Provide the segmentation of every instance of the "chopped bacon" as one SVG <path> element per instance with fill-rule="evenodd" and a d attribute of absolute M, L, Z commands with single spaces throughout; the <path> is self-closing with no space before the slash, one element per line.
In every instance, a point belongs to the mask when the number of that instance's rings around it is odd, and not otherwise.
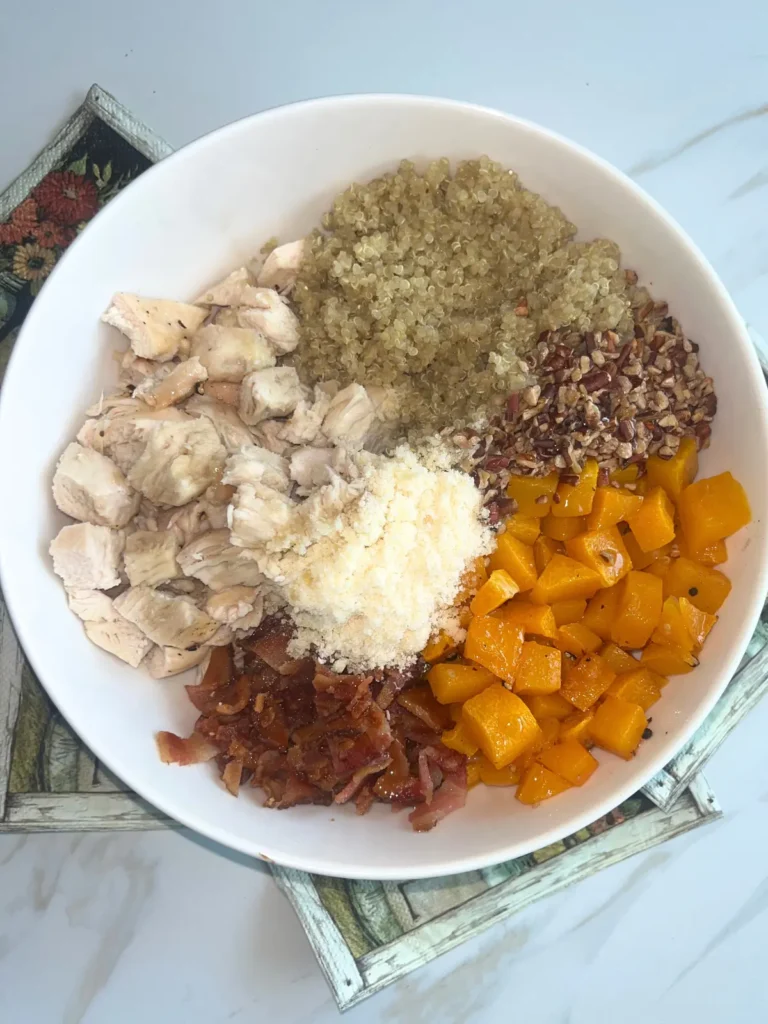
<path fill-rule="evenodd" d="M 233 796 L 237 797 L 241 782 L 243 770 L 243 762 L 238 760 L 230 760 L 222 772 L 222 780 L 226 788 Z"/>
<path fill-rule="evenodd" d="M 161 731 L 156 734 L 156 743 L 161 760 L 167 764 L 176 764 L 184 766 L 211 760 L 217 753 L 216 747 L 202 736 L 195 732 L 189 737 L 183 738 L 174 733 L 166 731 Z"/>
<path fill-rule="evenodd" d="M 409 816 L 409 820 L 415 831 L 421 832 L 430 830 L 440 821 L 450 813 L 463 807 L 466 801 L 467 789 L 466 766 L 462 773 L 454 775 L 446 775 L 441 785 L 430 802 L 421 804 L 414 809 Z"/>
<path fill-rule="evenodd" d="M 295 659 L 289 654 L 287 649 L 291 638 L 289 632 L 282 631 L 278 628 L 267 632 L 258 639 L 248 644 L 248 649 L 255 654 L 270 667 L 282 675 L 291 675 L 308 663 L 310 659 Z"/>
<path fill-rule="evenodd" d="M 366 780 L 368 776 L 379 773 L 388 767 L 391 759 L 388 755 L 382 755 L 367 765 L 362 767 L 353 773 L 352 777 L 340 792 L 335 795 L 334 802 L 338 804 L 343 804 L 353 797 Z"/>
<path fill-rule="evenodd" d="M 364 815 L 370 810 L 375 798 L 370 784 L 366 783 L 359 791 L 355 802 L 357 815 Z"/>

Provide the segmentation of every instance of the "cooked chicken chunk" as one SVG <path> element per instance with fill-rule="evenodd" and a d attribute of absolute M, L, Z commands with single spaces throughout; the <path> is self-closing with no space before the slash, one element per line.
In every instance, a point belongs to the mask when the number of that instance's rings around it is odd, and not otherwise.
<path fill-rule="evenodd" d="M 83 621 L 86 634 L 93 643 L 124 661 L 132 667 L 137 667 L 152 646 L 152 642 L 142 632 L 138 627 L 123 617 L 115 610 L 113 600 L 101 591 L 82 589 L 68 590 L 69 608 Z"/>
<path fill-rule="evenodd" d="M 254 371 L 245 377 L 241 386 L 239 413 L 241 418 L 245 423 L 254 425 L 263 420 L 287 415 L 293 411 L 304 393 L 295 369 L 289 365 Z"/>
<path fill-rule="evenodd" d="M 257 546 L 274 539 L 277 535 L 286 529 L 295 511 L 295 503 L 286 495 L 272 488 L 262 484 L 244 484 L 239 487 L 236 495 L 229 507 L 229 521 L 232 543 L 241 547 Z"/>
<path fill-rule="evenodd" d="M 53 560 L 54 572 L 62 578 L 66 587 L 93 590 L 107 590 L 120 584 L 120 560 L 125 540 L 123 532 L 87 523 L 64 526 L 48 547 Z"/>
<path fill-rule="evenodd" d="M 303 255 L 305 246 L 304 238 L 296 241 L 277 246 L 267 257 L 258 275 L 258 285 L 273 288 L 283 292 L 289 289 L 294 285 Z"/>
<path fill-rule="evenodd" d="M 245 267 L 241 267 L 205 291 L 196 301 L 196 305 L 225 306 L 252 305 L 254 301 L 258 299 L 259 288 L 255 286 L 253 276 Z"/>
<path fill-rule="evenodd" d="M 291 455 L 290 468 L 291 478 L 298 484 L 301 489 L 307 490 L 324 485 L 330 482 L 334 473 L 346 476 L 352 469 L 348 456 L 345 450 L 341 448 L 330 448 L 302 447 L 295 450 Z"/>
<path fill-rule="evenodd" d="M 173 407 L 153 411 L 143 402 L 132 399 L 128 402 L 115 406 L 96 419 L 87 420 L 77 437 L 79 442 L 111 458 L 123 473 L 127 473 L 143 451 L 148 436 L 160 423 L 183 422 L 187 419 L 182 411 Z"/>
<path fill-rule="evenodd" d="M 277 420 L 266 420 L 253 427 L 252 431 L 254 440 L 256 444 L 276 454 L 283 456 L 290 454 L 293 445 L 282 437 L 282 433 L 286 425 L 285 421 Z"/>
<path fill-rule="evenodd" d="M 332 400 L 322 423 L 322 432 L 332 443 L 358 449 L 362 447 L 375 418 L 375 409 L 364 387 L 354 382 L 340 391 Z"/>
<path fill-rule="evenodd" d="M 158 645 L 182 648 L 205 643 L 218 629 L 218 623 L 198 607 L 190 597 L 168 593 L 144 584 L 131 588 L 115 599 L 114 606 L 119 613 L 137 626 L 147 636 Z"/>
<path fill-rule="evenodd" d="M 228 452 L 234 452 L 245 446 L 253 446 L 253 436 L 236 411 L 231 405 L 227 405 L 207 395 L 194 395 L 186 402 L 185 409 L 189 415 L 208 419 L 214 426 L 224 446 Z"/>
<path fill-rule="evenodd" d="M 175 365 L 170 373 L 148 378 L 134 390 L 134 397 L 140 398 L 150 407 L 160 409 L 183 401 L 193 394 L 198 384 L 206 380 L 208 376 L 207 371 L 198 358 L 194 356 Z"/>
<path fill-rule="evenodd" d="M 164 679 L 181 673 L 199 665 L 210 656 L 210 648 L 202 646 L 196 650 L 187 650 L 171 647 L 154 646 L 146 661 L 146 665 L 153 679 Z"/>
<path fill-rule="evenodd" d="M 284 441 L 298 445 L 316 444 L 321 445 L 327 443 L 321 432 L 322 423 L 339 388 L 336 382 L 331 381 L 316 385 L 314 389 L 314 401 L 301 398 L 288 421 L 279 427 L 279 437 Z"/>
<path fill-rule="evenodd" d="M 149 377 L 159 374 L 164 369 L 171 373 L 174 367 L 170 364 L 158 362 L 141 358 L 136 355 L 130 347 L 124 354 L 121 360 L 119 378 L 120 383 L 124 385 L 137 386 L 141 384 Z"/>
<path fill-rule="evenodd" d="M 282 296 L 276 291 L 270 288 L 251 289 L 252 296 L 249 301 L 232 310 L 223 311 L 218 318 L 221 323 L 233 323 L 243 328 L 254 328 L 264 333 L 276 355 L 287 354 L 295 349 L 299 340 L 299 321 Z"/>
<path fill-rule="evenodd" d="M 124 559 L 126 573 L 131 586 L 137 586 L 142 583 L 157 585 L 180 575 L 180 569 L 176 560 L 176 556 L 181 547 L 178 535 L 173 530 L 153 531 L 137 530 L 126 537 Z"/>
<path fill-rule="evenodd" d="M 176 509 L 167 510 L 161 514 L 158 520 L 159 529 L 171 531 L 177 536 L 182 547 L 201 534 L 213 528 L 208 517 L 208 504 L 203 500 L 196 500 Z"/>
<path fill-rule="evenodd" d="M 257 605 L 261 608 L 263 604 L 258 588 L 241 586 L 235 586 L 221 591 L 211 596 L 205 606 L 205 611 L 220 623 L 235 626 L 237 622 L 249 616 Z"/>
<path fill-rule="evenodd" d="M 142 358 L 164 362 L 174 358 L 185 339 L 200 327 L 206 315 L 206 311 L 194 305 L 166 300 L 147 299 L 129 293 L 117 293 L 102 317 L 103 321 L 117 328 L 127 336 L 136 355 Z"/>
<path fill-rule="evenodd" d="M 220 476 L 226 456 L 226 452 L 213 425 L 206 419 L 185 416 L 182 422 L 159 423 L 149 433 L 143 450 L 127 474 L 131 484 L 154 503 L 163 505 L 182 506 L 199 495 Z"/>
<path fill-rule="evenodd" d="M 286 459 L 262 447 L 252 445 L 242 449 L 228 458 L 222 480 L 225 485 L 238 487 L 246 483 L 256 484 L 261 483 L 283 492 L 288 492 L 290 488 L 289 464 Z"/>
<path fill-rule="evenodd" d="M 208 380 L 201 389 L 204 396 L 211 398 L 230 406 L 237 407 L 239 404 L 240 384 L 226 381 L 212 381 Z"/>
<path fill-rule="evenodd" d="M 234 547 L 230 541 L 230 534 L 226 528 L 207 532 L 193 539 L 178 555 L 178 561 L 185 575 L 194 577 L 207 585 L 212 590 L 217 592 L 236 586 L 257 586 L 263 582 L 263 577 L 254 559 L 240 547 Z"/>
<path fill-rule="evenodd" d="M 53 496 L 56 504 L 60 510 L 74 519 L 103 526 L 122 527 L 130 520 L 137 510 L 141 497 L 128 482 L 118 467 L 109 459 L 95 450 L 74 442 L 67 446 L 58 462 L 53 481 Z"/>
<path fill-rule="evenodd" d="M 276 365 L 273 350 L 264 334 L 253 327 L 233 326 L 224 326 L 220 324 L 210 324 L 198 330 L 192 338 L 190 351 L 205 367 L 210 381 L 239 383 L 248 372 Z"/>

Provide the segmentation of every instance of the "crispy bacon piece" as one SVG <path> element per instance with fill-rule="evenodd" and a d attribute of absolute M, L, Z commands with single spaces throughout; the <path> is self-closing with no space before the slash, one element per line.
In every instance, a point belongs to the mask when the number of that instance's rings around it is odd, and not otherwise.
<path fill-rule="evenodd" d="M 217 753 L 216 747 L 197 732 L 193 732 L 189 737 L 183 738 L 174 733 L 166 731 L 161 731 L 156 734 L 156 743 L 161 760 L 167 764 L 176 764 L 184 766 L 211 760 Z"/>

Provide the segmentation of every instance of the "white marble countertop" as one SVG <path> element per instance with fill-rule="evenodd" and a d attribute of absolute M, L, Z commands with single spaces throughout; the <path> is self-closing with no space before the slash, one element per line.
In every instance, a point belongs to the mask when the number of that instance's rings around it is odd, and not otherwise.
<path fill-rule="evenodd" d="M 627 170 L 679 219 L 714 264 L 748 321 L 768 336 L 768 6 L 758 0 L 707 0 L 697 5 L 655 0 L 633 6 L 609 0 L 550 0 L 549 4 L 399 0 L 375 5 L 357 0 L 306 0 L 283 5 L 241 0 L 176 5 L 140 0 L 116 7 L 80 0 L 64 4 L 15 4 L 0 37 L 0 60 L 6 103 L 0 106 L 0 187 L 21 171 L 96 80 L 175 146 L 246 113 L 299 98 L 351 91 L 403 91 L 447 95 L 509 110 L 565 133 Z M 768 1018 L 768 993 L 762 955 L 768 930 L 768 705 L 762 705 L 727 742 L 706 771 L 726 813 L 723 820 L 626 862 L 537 905 L 349 1012 L 352 1022 L 506 1022 L 514 1017 L 539 1024 L 698 1020 L 704 1024 L 751 1024 Z M 133 1024 L 137 1021 L 221 1024 L 228 1021 L 331 1022 L 339 1017 L 298 922 L 264 868 L 185 833 L 0 836 L 0 1021 L 41 1024 Z"/>

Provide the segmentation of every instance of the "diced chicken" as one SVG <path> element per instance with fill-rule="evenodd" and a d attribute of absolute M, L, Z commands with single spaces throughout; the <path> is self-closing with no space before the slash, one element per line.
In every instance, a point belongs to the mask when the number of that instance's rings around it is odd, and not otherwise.
<path fill-rule="evenodd" d="M 286 459 L 264 448 L 251 445 L 242 449 L 228 458 L 222 479 L 222 483 L 236 488 L 246 483 L 255 484 L 261 483 L 282 492 L 288 492 L 290 488 L 290 480 L 289 465 Z"/>
<path fill-rule="evenodd" d="M 198 358 L 194 356 L 175 365 L 170 373 L 148 378 L 135 389 L 134 396 L 140 398 L 150 407 L 158 409 L 177 404 L 183 401 L 193 394 L 199 384 L 208 379 L 207 371 Z"/>
<path fill-rule="evenodd" d="M 94 449 L 72 442 L 64 451 L 58 463 L 53 480 L 53 497 L 59 509 L 74 519 L 103 526 L 122 527 L 130 520 L 137 510 L 140 497 L 114 462 Z"/>
<path fill-rule="evenodd" d="M 259 288 L 255 285 L 253 276 L 245 267 L 241 267 L 205 291 L 196 301 L 196 305 L 219 306 L 229 306 L 252 305 L 254 301 L 258 299 Z"/>
<path fill-rule="evenodd" d="M 182 422 L 159 423 L 149 433 L 143 450 L 128 472 L 128 479 L 133 486 L 153 502 L 163 505 L 182 506 L 202 493 L 220 476 L 226 456 L 226 452 L 213 425 L 206 419 L 185 416 Z"/>
<path fill-rule="evenodd" d="M 305 245 L 304 238 L 296 241 L 277 246 L 267 257 L 258 275 L 258 285 L 266 287 L 274 288 L 282 292 L 289 290 L 295 283 L 301 261 L 303 257 Z"/>
<path fill-rule="evenodd" d="M 252 429 L 254 439 L 257 444 L 276 454 L 284 456 L 290 453 L 293 446 L 290 442 L 282 438 L 282 433 L 286 425 L 285 421 L 277 420 L 264 420 Z"/>
<path fill-rule="evenodd" d="M 299 321 L 284 298 L 276 291 L 270 288 L 257 288 L 251 290 L 253 294 L 250 301 L 241 305 L 235 309 L 223 312 L 218 321 L 225 323 L 233 322 L 243 328 L 255 328 L 266 336 L 274 352 L 278 355 L 287 354 L 295 349 L 299 340 Z"/>
<path fill-rule="evenodd" d="M 226 381 L 209 381 L 204 384 L 202 391 L 203 395 L 216 400 L 226 405 L 237 407 L 239 404 L 240 384 Z"/>
<path fill-rule="evenodd" d="M 132 587 L 143 583 L 154 585 L 161 584 L 181 574 L 176 560 L 176 556 L 181 546 L 177 534 L 173 531 L 151 531 L 137 530 L 126 537 L 124 559 L 126 573 Z"/>
<path fill-rule="evenodd" d="M 185 407 L 188 414 L 195 417 L 204 417 L 212 423 L 217 432 L 222 443 L 228 452 L 234 452 L 245 446 L 253 445 L 253 436 L 238 414 L 237 410 L 207 395 L 194 395 L 186 402 Z"/>
<path fill-rule="evenodd" d="M 298 445 L 316 444 L 321 445 L 326 443 L 321 431 L 323 421 L 329 410 L 332 400 L 338 392 L 338 385 L 335 380 L 314 386 L 314 402 L 303 399 L 299 401 L 290 419 L 279 428 L 279 437 L 284 441 Z"/>
<path fill-rule="evenodd" d="M 303 447 L 295 450 L 291 455 L 290 468 L 290 477 L 305 491 L 331 482 L 334 472 L 345 476 L 352 468 L 349 459 L 345 450 L 341 448 L 327 448 Z"/>
<path fill-rule="evenodd" d="M 168 593 L 144 584 L 131 588 L 115 599 L 114 606 L 119 613 L 137 626 L 147 636 L 158 645 L 184 648 L 205 643 L 218 630 L 218 623 L 199 608 L 190 597 Z"/>
<path fill-rule="evenodd" d="M 140 358 L 129 348 L 122 356 L 120 367 L 119 380 L 121 384 L 133 386 L 140 385 L 147 377 L 151 377 L 159 373 L 162 368 L 167 368 L 170 373 L 174 367 L 168 364 Z"/>
<path fill-rule="evenodd" d="M 66 587 L 93 590 L 107 590 L 120 584 L 120 560 L 125 540 L 123 532 L 87 523 L 64 526 L 50 545 L 49 550 L 53 560 L 54 572 L 62 578 Z"/>
<path fill-rule="evenodd" d="M 143 450 L 150 432 L 157 428 L 159 423 L 184 422 L 186 418 L 182 411 L 173 407 L 153 411 L 143 402 L 131 398 L 130 402 L 113 407 L 96 419 L 88 420 L 78 435 L 78 441 L 111 458 L 123 473 L 127 473 L 138 458 Z"/>
<path fill-rule="evenodd" d="M 138 627 L 123 617 L 115 610 L 113 600 L 101 591 L 77 589 L 68 592 L 70 610 L 83 621 L 86 634 L 93 643 L 124 661 L 132 667 L 137 667 L 152 646 L 152 642 L 142 632 Z"/>
<path fill-rule="evenodd" d="M 181 673 L 199 665 L 209 657 L 210 653 L 209 647 L 203 646 L 196 650 L 188 650 L 172 647 L 154 646 L 146 661 L 146 665 L 153 679 L 164 679 Z"/>
<path fill-rule="evenodd" d="M 244 378 L 241 387 L 239 413 L 242 420 L 248 424 L 255 425 L 261 421 L 290 414 L 302 398 L 304 393 L 296 371 L 293 367 L 281 366 L 252 372 Z"/>
<path fill-rule="evenodd" d="M 189 596 L 199 607 L 203 608 L 211 593 L 210 589 L 200 581 L 193 578 L 180 577 L 171 580 L 166 584 L 162 586 L 162 592 Z"/>
<path fill-rule="evenodd" d="M 241 547 L 235 547 L 230 541 L 229 529 L 222 529 L 207 532 L 193 539 L 178 555 L 178 561 L 184 574 L 198 579 L 217 592 L 236 586 L 257 586 L 263 582 L 263 577 L 255 560 Z"/>
<path fill-rule="evenodd" d="M 210 381 L 239 383 L 245 375 L 255 370 L 274 366 L 276 361 L 273 350 L 264 334 L 251 326 L 224 326 L 220 324 L 210 324 L 198 330 L 192 338 L 190 352 L 205 366 Z"/>
<path fill-rule="evenodd" d="M 244 484 L 238 488 L 238 492 L 229 507 L 229 521 L 232 543 L 241 547 L 249 547 L 258 546 L 273 539 L 287 529 L 295 512 L 295 503 L 286 495 L 272 488 L 262 484 Z"/>
<path fill-rule="evenodd" d="M 204 495 L 204 501 L 214 507 L 227 506 L 234 495 L 235 488 L 227 484 L 219 483 L 214 483 L 206 491 Z"/>
<path fill-rule="evenodd" d="M 366 436 L 374 421 L 375 415 L 374 407 L 364 387 L 354 382 L 340 391 L 332 400 L 322 424 L 322 432 L 328 440 L 337 445 L 343 445 L 357 450 L 363 446 Z"/>
<path fill-rule="evenodd" d="M 136 355 L 142 358 L 164 362 L 176 356 L 185 339 L 199 328 L 206 316 L 205 310 L 193 305 L 167 300 L 147 299 L 133 294 L 117 293 L 102 317 L 103 321 L 117 328 L 127 336 Z"/>
<path fill-rule="evenodd" d="M 191 540 L 212 528 L 208 515 L 208 507 L 206 501 L 198 500 L 189 503 L 177 509 L 166 510 L 158 519 L 158 528 L 174 532 L 178 538 L 182 547 L 186 546 Z"/>
<path fill-rule="evenodd" d="M 234 626 L 238 621 L 250 615 L 257 604 L 261 607 L 263 603 L 258 588 L 239 586 L 235 586 L 219 592 L 211 596 L 205 606 L 205 611 L 220 623 Z"/>

